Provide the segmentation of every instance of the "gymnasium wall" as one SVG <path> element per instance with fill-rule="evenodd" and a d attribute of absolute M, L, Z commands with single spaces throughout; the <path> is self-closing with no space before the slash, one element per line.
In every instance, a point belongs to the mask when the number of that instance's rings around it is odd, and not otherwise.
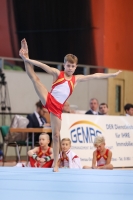
<path fill-rule="evenodd" d="M 8 84 L 8 89 L 9 91 L 12 110 L 12 112 L 15 112 L 30 113 L 34 111 L 36 101 L 38 101 L 38 97 L 35 92 L 32 83 L 26 73 L 27 72 L 19 71 L 15 71 L 5 70 L 4 73 L 5 71 L 6 80 Z M 73 105 L 77 105 L 78 109 L 83 110 L 85 110 L 89 109 L 89 102 L 90 98 L 94 97 L 98 99 L 100 103 L 101 102 L 107 102 L 107 80 L 92 80 L 90 81 L 78 84 L 75 89 L 72 95 L 69 99 L 69 103 Z M 41 81 L 46 87 L 46 88 L 50 91 L 52 83 L 52 76 L 49 75 L 44 73 L 37 73 Z"/>
<path fill-rule="evenodd" d="M 14 17 L 14 12 L 12 2 L 12 0 L 8 1 L 4 0 L 0 0 L 0 45 L 0 56 L 9 57 L 18 57 L 18 49 L 17 34 L 15 22 Z"/>
<path fill-rule="evenodd" d="M 132 57 L 133 47 L 133 27 L 132 23 L 133 19 L 133 1 L 131 0 L 126 0 L 128 1 L 122 0 L 91 0 L 92 10 L 91 9 L 92 15 L 93 32 L 95 47 L 95 55 L 97 63 L 97 65 L 102 66 L 104 66 L 108 68 L 118 69 L 133 70 L 133 55 Z"/>

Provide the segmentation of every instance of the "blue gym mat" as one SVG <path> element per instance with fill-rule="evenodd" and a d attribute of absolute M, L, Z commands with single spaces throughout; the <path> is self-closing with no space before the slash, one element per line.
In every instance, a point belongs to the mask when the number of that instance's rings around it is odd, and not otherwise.
<path fill-rule="evenodd" d="M 128 200 L 133 199 L 133 170 L 102 170 L 64 169 L 59 169 L 59 172 L 57 173 L 52 172 L 52 169 L 33 168 L 5 167 L 0 167 L 0 200 L 42 200 L 40 199 L 47 200 L 104 200 L 102 199 L 111 200 Z"/>

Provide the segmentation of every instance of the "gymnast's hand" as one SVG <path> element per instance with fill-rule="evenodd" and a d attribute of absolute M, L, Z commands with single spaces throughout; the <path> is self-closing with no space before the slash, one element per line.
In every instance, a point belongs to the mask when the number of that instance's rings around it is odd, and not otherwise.
<path fill-rule="evenodd" d="M 41 163 L 42 163 L 46 162 L 44 158 L 40 158 L 39 161 Z"/>
<path fill-rule="evenodd" d="M 120 70 L 114 73 L 114 77 L 118 75 L 123 71 Z"/>
<path fill-rule="evenodd" d="M 64 159 L 69 160 L 68 156 L 67 156 L 66 152 L 62 152 L 62 155 Z"/>

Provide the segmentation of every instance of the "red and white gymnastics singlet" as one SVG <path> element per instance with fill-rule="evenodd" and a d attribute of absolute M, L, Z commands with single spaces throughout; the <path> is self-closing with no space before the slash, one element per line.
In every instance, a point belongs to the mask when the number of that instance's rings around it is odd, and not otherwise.
<path fill-rule="evenodd" d="M 48 111 L 56 115 L 57 117 L 61 119 L 61 117 L 63 106 L 65 102 L 69 97 L 72 93 L 74 88 L 75 81 L 75 77 L 74 74 L 70 80 L 66 80 L 64 76 L 64 71 L 60 71 L 60 73 L 56 81 L 53 83 L 51 91 L 48 95 L 47 99 L 46 104 L 44 107 L 48 109 Z"/>
<path fill-rule="evenodd" d="M 97 166 L 104 166 L 106 163 L 108 156 L 109 149 L 106 149 L 106 151 L 104 155 L 102 156 L 101 156 L 99 151 L 97 151 Z"/>
<path fill-rule="evenodd" d="M 35 160 L 31 157 L 30 158 L 30 166 L 33 167 L 49 168 L 51 168 L 53 163 L 53 159 L 52 159 L 44 164 L 42 164 Z M 37 154 L 38 157 L 41 158 L 45 158 L 46 156 L 50 156 L 51 155 L 50 150 L 51 148 L 50 147 L 48 148 L 46 153 L 44 154 L 41 149 L 41 147 L 39 147 L 39 152 Z"/>

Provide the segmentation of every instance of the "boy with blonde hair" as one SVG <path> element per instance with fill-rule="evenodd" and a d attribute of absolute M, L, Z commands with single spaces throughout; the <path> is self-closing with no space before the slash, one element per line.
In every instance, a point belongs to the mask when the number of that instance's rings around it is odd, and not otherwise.
<path fill-rule="evenodd" d="M 112 152 L 108 149 L 105 148 L 105 138 L 102 136 L 97 136 L 96 138 L 95 136 L 94 145 L 96 148 L 96 149 L 93 153 L 92 165 L 92 169 L 111 169 L 109 170 L 113 169 L 113 165 L 111 164 Z M 85 169 L 89 169 L 91 167 L 86 166 L 82 167 Z"/>
<path fill-rule="evenodd" d="M 70 147 L 71 149 L 71 140 L 68 138 L 63 138 L 61 141 L 61 151 L 59 155 L 59 157 L 58 164 L 59 168 L 82 168 L 81 166 L 81 162 L 79 157 L 72 151 L 71 151 Z"/>
<path fill-rule="evenodd" d="M 21 42 L 21 48 L 19 52 L 20 57 L 22 58 L 25 64 L 25 68 L 27 73 L 33 84 L 36 92 L 45 108 L 49 111 L 52 131 L 53 143 L 54 163 L 54 167 L 53 171 L 56 172 L 58 171 L 58 162 L 59 144 L 59 140 L 61 125 L 61 119 L 62 109 L 65 102 L 72 93 L 74 89 L 77 84 L 78 83 L 86 81 L 93 79 L 98 79 L 114 77 L 118 75 L 121 71 L 119 71 L 115 73 L 103 74 L 105 73 L 98 73 L 91 75 L 73 75 L 77 67 L 78 62 L 78 58 L 75 55 L 71 54 L 67 54 L 64 59 L 64 71 L 60 71 L 57 69 L 50 67 L 47 65 L 34 60 L 29 59 L 27 42 L 24 38 Z M 33 66 L 34 65 L 41 68 L 47 72 L 49 74 L 53 76 L 53 83 L 52 87 L 51 92 L 48 92 L 47 88 L 43 85 L 38 77 L 34 71 Z"/>

